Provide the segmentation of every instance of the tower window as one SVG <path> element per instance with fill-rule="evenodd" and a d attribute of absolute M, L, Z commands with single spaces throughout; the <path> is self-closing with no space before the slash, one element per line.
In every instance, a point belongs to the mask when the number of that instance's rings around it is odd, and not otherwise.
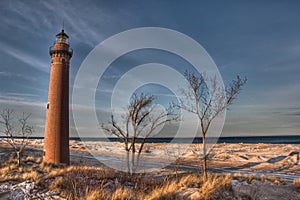
<path fill-rule="evenodd" d="M 49 101 L 47 104 L 47 109 L 49 109 Z"/>

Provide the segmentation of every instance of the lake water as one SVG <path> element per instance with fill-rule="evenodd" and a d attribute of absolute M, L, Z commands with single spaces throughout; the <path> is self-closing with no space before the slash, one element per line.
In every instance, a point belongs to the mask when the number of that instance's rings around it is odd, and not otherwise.
<path fill-rule="evenodd" d="M 217 140 L 217 143 L 230 143 L 237 144 L 235 143 L 256 144 L 260 143 L 271 144 L 300 144 L 300 135 L 298 136 L 267 136 L 245 137 L 221 137 L 217 139 L 218 138 L 207 138 L 208 144 L 210 140 L 214 142 Z M 170 138 L 153 138 L 155 137 L 146 139 L 146 143 L 171 143 L 169 142 L 178 143 L 201 143 L 203 139 L 199 138 L 174 138 L 176 139 Z M 70 137 L 70 140 L 81 141 L 79 140 L 86 141 L 103 141 L 120 142 L 122 141 L 118 138 L 105 138 L 87 137 L 83 138 L 75 137 Z M 43 137 L 31 137 L 31 139 L 43 139 Z M 142 141 L 139 139 L 137 139 L 137 143 L 138 142 Z"/>
<path fill-rule="evenodd" d="M 261 136 L 257 137 L 220 137 L 217 142 L 218 143 L 236 143 L 255 144 L 261 143 L 270 144 L 300 144 L 300 136 Z M 203 139 L 199 138 L 176 138 L 172 140 L 174 138 L 148 138 L 145 143 L 170 143 L 171 141 L 174 143 L 201 143 Z M 80 140 L 88 141 L 104 141 L 108 140 L 114 142 L 121 141 L 120 139 L 116 138 L 83 138 Z M 215 142 L 216 138 L 208 138 L 208 142 L 210 139 Z M 79 140 L 81 139 L 79 138 L 69 138 L 75 140 Z M 141 140 L 137 140 L 138 142 Z"/>

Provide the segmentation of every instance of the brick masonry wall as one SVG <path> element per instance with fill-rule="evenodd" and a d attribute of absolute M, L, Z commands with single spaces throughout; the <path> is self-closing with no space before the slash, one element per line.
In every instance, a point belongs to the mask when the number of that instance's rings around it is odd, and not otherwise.
<path fill-rule="evenodd" d="M 48 95 L 48 99 L 46 119 L 45 133 L 44 148 L 44 154 L 43 161 L 47 163 L 59 164 L 62 163 L 68 165 L 70 161 L 69 156 L 69 63 L 72 54 L 69 53 L 69 45 L 61 43 L 55 43 L 53 50 L 50 54 L 51 54 L 52 60 L 50 74 L 50 78 Z"/>

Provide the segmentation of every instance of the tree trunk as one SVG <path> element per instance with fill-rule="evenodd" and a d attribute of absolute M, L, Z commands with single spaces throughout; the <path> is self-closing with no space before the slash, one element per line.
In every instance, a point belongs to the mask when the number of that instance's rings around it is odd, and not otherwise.
<path fill-rule="evenodd" d="M 125 147 L 125 149 L 128 153 L 129 149 L 128 144 L 128 139 L 125 139 L 124 141 Z"/>
<path fill-rule="evenodd" d="M 202 172 L 204 180 L 207 180 L 207 159 L 206 152 L 207 154 L 206 149 L 206 142 L 204 134 L 202 137 L 203 153 L 203 161 Z"/>
<path fill-rule="evenodd" d="M 19 167 L 21 164 L 21 152 L 20 151 L 16 151 L 17 163 Z"/>
<path fill-rule="evenodd" d="M 131 152 L 131 174 L 135 173 L 135 152 Z"/>
<path fill-rule="evenodd" d="M 133 154 L 135 151 L 136 153 L 135 144 L 136 138 L 134 137 L 132 137 L 131 145 L 132 149 Z"/>
<path fill-rule="evenodd" d="M 130 161 L 129 152 L 128 150 L 126 153 L 126 158 L 127 172 L 128 176 L 129 175 L 131 171 L 130 164 L 130 163 L 129 159 Z"/>
<path fill-rule="evenodd" d="M 138 153 L 137 155 L 135 154 L 134 156 L 136 157 L 134 161 L 134 164 L 132 172 L 135 173 L 139 170 L 140 159 L 140 155 L 142 154 Z"/>
<path fill-rule="evenodd" d="M 141 153 L 144 146 L 144 145 L 146 138 L 143 138 L 142 142 L 141 143 L 141 147 L 140 145 L 139 152 L 138 151 L 139 155 Z"/>

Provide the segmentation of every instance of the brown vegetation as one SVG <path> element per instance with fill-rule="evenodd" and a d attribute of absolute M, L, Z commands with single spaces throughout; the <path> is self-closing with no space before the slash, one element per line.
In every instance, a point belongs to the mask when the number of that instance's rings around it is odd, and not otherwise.
<path fill-rule="evenodd" d="M 258 177 L 254 174 L 247 174 L 235 173 L 232 175 L 232 179 L 237 180 L 240 182 L 246 181 L 249 185 L 250 184 L 255 180 L 260 180 L 263 184 L 266 181 L 268 181 L 272 183 L 277 185 L 281 184 L 285 184 L 285 181 L 281 178 L 274 176 L 269 176 L 267 177 L 263 174 L 260 175 L 260 177 Z"/>
<path fill-rule="evenodd" d="M 168 176 L 159 178 L 155 178 L 145 174 L 129 174 L 124 172 L 120 172 L 110 169 L 82 166 L 58 166 L 42 163 L 38 160 L 28 157 L 25 161 L 32 162 L 19 167 L 15 160 L 11 159 L 7 164 L 3 164 L 0 169 L 0 182 L 8 182 L 6 181 L 20 182 L 28 180 L 34 182 L 39 189 L 56 192 L 61 196 L 68 199 L 117 199 L 147 199 L 151 200 L 183 198 L 184 191 L 193 188 L 199 198 L 204 199 L 212 199 L 221 189 L 230 189 L 230 176 L 216 175 L 210 173 L 206 182 L 201 175 L 197 174 L 184 175 L 178 178 L 174 176 Z"/>
<path fill-rule="evenodd" d="M 171 169 L 164 169 L 160 173 L 132 174 L 121 172 L 106 168 L 92 167 L 90 166 L 100 166 L 88 158 L 80 162 L 73 157 L 73 162 L 74 166 L 58 166 L 47 164 L 41 162 L 42 151 L 28 149 L 23 157 L 21 166 L 19 167 L 16 160 L 9 152 L 11 149 L 7 149 L 7 153 L 0 156 L 0 185 L 15 185 L 26 180 L 35 183 L 32 194 L 35 195 L 37 190 L 39 194 L 43 193 L 56 194 L 67 199 L 87 199 L 91 200 L 96 199 L 151 199 L 155 200 L 164 199 L 245 199 L 263 199 L 270 196 L 274 199 L 281 199 L 285 197 L 289 199 L 296 199 L 300 197 L 299 188 L 300 183 L 299 179 L 295 179 L 293 185 L 285 182 L 280 178 L 272 176 L 236 173 L 232 175 L 228 174 L 223 175 L 209 174 L 206 182 L 200 174 L 188 172 L 180 170 L 177 174 Z"/>
<path fill-rule="evenodd" d="M 299 187 L 300 189 L 300 178 L 295 178 L 297 179 L 294 179 L 293 183 L 295 187 Z"/>

